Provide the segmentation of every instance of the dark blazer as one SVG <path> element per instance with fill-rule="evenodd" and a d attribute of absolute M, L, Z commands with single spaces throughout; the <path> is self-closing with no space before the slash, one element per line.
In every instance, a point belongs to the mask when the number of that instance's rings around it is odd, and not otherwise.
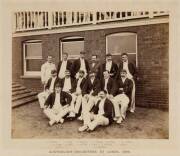
<path fill-rule="evenodd" d="M 75 60 L 73 64 L 72 71 L 73 76 L 75 76 L 78 71 L 79 71 L 80 67 L 80 59 L 76 59 L 78 60 Z M 85 66 L 88 74 L 90 68 L 89 67 L 88 61 L 85 59 L 84 58 L 85 62 Z"/>
<path fill-rule="evenodd" d="M 80 88 L 82 91 L 85 84 L 86 80 L 86 78 L 83 78 L 80 84 Z M 76 84 L 77 84 L 79 79 L 76 79 Z"/>
<path fill-rule="evenodd" d="M 112 94 L 113 95 L 115 91 L 115 87 L 114 80 L 110 77 L 107 83 L 107 90 L 108 94 Z M 105 79 L 103 78 L 102 77 L 101 84 L 101 90 L 104 90 L 105 83 Z"/>
<path fill-rule="evenodd" d="M 67 64 L 66 69 L 69 70 L 72 75 L 72 65 L 71 61 L 67 60 Z M 58 76 L 61 68 L 62 62 L 61 60 L 58 64 L 57 69 L 57 74 Z"/>
<path fill-rule="evenodd" d="M 71 86 L 70 93 L 71 93 L 75 92 L 77 84 L 76 79 L 75 79 L 71 77 L 70 76 Z M 65 78 L 61 79 L 60 80 L 60 85 L 63 89 L 64 85 Z"/>
<path fill-rule="evenodd" d="M 65 92 L 61 91 L 60 96 L 60 104 L 63 106 L 71 103 L 72 99 L 72 96 L 69 94 Z M 56 96 L 55 92 L 54 92 L 50 94 L 45 102 L 45 106 L 50 106 L 50 108 L 52 108 L 54 104 L 55 100 L 55 96 Z"/>
<path fill-rule="evenodd" d="M 92 95 L 94 96 L 98 95 L 98 94 L 101 89 L 101 87 L 100 80 L 96 78 L 95 79 L 92 85 L 91 81 L 89 77 L 86 81 L 82 90 L 82 95 L 89 94 L 93 88 L 94 93 L 93 91 Z"/>
<path fill-rule="evenodd" d="M 137 77 L 137 71 L 136 67 L 133 63 L 129 62 L 128 63 L 128 68 L 130 73 L 133 77 L 135 80 Z M 119 65 L 119 67 L 117 77 L 118 79 L 120 76 L 120 72 L 123 68 L 123 63 L 122 61 Z"/>
<path fill-rule="evenodd" d="M 45 89 L 49 89 L 51 84 L 52 78 L 50 78 L 47 83 L 45 87 Z M 52 88 L 55 88 L 55 85 L 58 83 L 60 83 L 60 78 L 58 77 L 57 76 L 54 83 L 54 87 Z"/>
<path fill-rule="evenodd" d="M 98 71 L 100 64 L 99 62 L 95 62 L 95 65 L 93 67 L 92 64 L 94 63 L 90 62 L 89 65 L 90 71 L 96 71 L 94 72 L 98 73 Z"/>
<path fill-rule="evenodd" d="M 124 84 L 121 78 L 120 77 L 117 81 L 116 79 L 116 83 L 115 87 L 116 85 L 116 90 L 115 95 L 122 94 L 122 91 L 119 90 L 119 88 L 123 88 L 124 93 L 128 96 L 131 101 L 131 95 L 133 87 L 133 83 L 132 80 L 131 80 L 127 78 L 125 79 Z"/>
<path fill-rule="evenodd" d="M 118 67 L 116 63 L 112 62 L 112 64 L 110 72 L 112 78 L 115 78 L 118 70 Z M 98 74 L 99 78 L 102 79 L 103 77 L 103 73 L 106 69 L 106 63 L 104 63 L 99 67 Z"/>
<path fill-rule="evenodd" d="M 103 116 L 109 119 L 109 123 L 110 125 L 113 121 L 113 117 L 114 109 L 112 102 L 108 99 L 106 98 L 104 102 L 104 115 Z M 93 114 L 98 114 L 99 109 L 99 105 L 101 100 L 99 100 L 96 105 L 95 104 L 91 110 L 91 112 L 95 113 Z"/>

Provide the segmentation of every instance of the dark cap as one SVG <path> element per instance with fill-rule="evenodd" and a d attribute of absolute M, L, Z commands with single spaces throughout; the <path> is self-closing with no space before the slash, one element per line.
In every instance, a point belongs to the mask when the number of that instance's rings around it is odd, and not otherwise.
<path fill-rule="evenodd" d="M 109 52 L 107 55 L 106 53 L 106 57 L 111 56 L 112 56 Z"/>
<path fill-rule="evenodd" d="M 60 83 L 56 83 L 55 86 L 56 87 L 62 88 L 61 87 Z"/>
<path fill-rule="evenodd" d="M 52 71 L 51 69 L 51 74 L 56 74 L 57 72 L 54 68 Z"/>
<path fill-rule="evenodd" d="M 125 56 L 124 55 L 128 56 L 128 54 L 126 53 L 122 53 L 121 56 Z"/>

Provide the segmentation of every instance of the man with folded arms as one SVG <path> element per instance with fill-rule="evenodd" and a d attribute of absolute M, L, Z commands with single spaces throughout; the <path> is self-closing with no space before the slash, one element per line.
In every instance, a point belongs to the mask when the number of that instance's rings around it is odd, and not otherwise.
<path fill-rule="evenodd" d="M 132 92 L 133 84 L 131 80 L 127 78 L 127 74 L 126 70 L 123 69 L 120 73 L 121 77 L 118 78 L 116 82 L 116 95 L 112 100 L 112 101 L 114 105 L 115 115 L 115 119 L 119 124 L 124 120 L 126 116 L 126 112 L 129 104 L 131 100 L 131 96 Z"/>
<path fill-rule="evenodd" d="M 106 126 L 112 123 L 113 119 L 112 120 L 113 109 L 113 105 L 111 101 L 107 98 L 106 97 L 107 92 L 103 90 L 99 92 L 99 96 L 100 100 L 97 103 L 92 109 L 91 111 L 86 110 L 86 111 L 83 115 L 83 119 L 84 125 L 81 127 L 79 127 L 79 131 L 81 132 L 86 130 L 87 131 L 93 131 L 96 127 L 101 125 L 102 126 Z"/>
<path fill-rule="evenodd" d="M 51 73 L 51 77 L 46 84 L 45 87 L 44 91 L 38 94 L 38 98 L 40 106 L 40 108 L 44 108 L 44 104 L 46 100 L 50 93 L 54 92 L 54 88 L 56 84 L 60 82 L 60 80 L 57 76 L 57 72 L 56 70 L 52 70 Z"/>
<path fill-rule="evenodd" d="M 44 114 L 50 119 L 49 124 L 51 126 L 56 123 L 63 123 L 64 121 L 63 117 L 72 111 L 71 110 L 70 104 L 72 100 L 72 96 L 69 94 L 63 91 L 61 91 L 61 88 L 59 83 L 58 82 L 55 86 L 55 92 L 51 93 L 48 97 L 45 103 L 45 105 Z"/>

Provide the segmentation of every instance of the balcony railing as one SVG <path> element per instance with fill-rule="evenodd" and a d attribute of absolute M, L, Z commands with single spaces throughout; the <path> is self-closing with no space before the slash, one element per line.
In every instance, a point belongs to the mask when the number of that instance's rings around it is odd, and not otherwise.
<path fill-rule="evenodd" d="M 135 19 L 144 18 L 152 18 L 154 17 L 168 15 L 168 11 L 156 11 L 152 12 L 146 11 L 136 11 L 132 12 L 128 11 L 118 12 L 110 11 L 102 12 L 96 11 L 98 12 L 90 12 L 70 11 L 50 11 L 52 12 L 46 11 L 23 11 L 19 12 L 15 12 L 14 14 L 15 18 L 14 25 L 14 32 L 29 31 L 33 30 L 46 29 L 52 29 L 56 28 L 73 26 L 80 25 L 98 24 L 107 22 L 120 21 Z"/>

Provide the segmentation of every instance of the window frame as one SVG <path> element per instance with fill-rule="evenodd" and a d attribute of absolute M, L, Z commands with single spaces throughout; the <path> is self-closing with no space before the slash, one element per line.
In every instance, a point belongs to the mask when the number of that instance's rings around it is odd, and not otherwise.
<path fill-rule="evenodd" d="M 136 52 L 134 53 L 127 53 L 128 55 L 135 54 L 136 54 L 136 67 L 138 67 L 138 59 L 137 44 L 137 33 L 131 32 L 119 32 L 115 33 L 106 35 L 106 54 L 109 53 L 108 50 L 108 37 L 111 36 L 125 36 L 132 35 L 132 34 L 136 36 L 136 50 L 135 48 Z M 121 55 L 121 53 L 113 53 L 112 56 Z"/>
<path fill-rule="evenodd" d="M 72 41 L 70 42 L 75 41 L 79 41 L 77 40 L 82 41 L 80 40 L 84 41 L 85 44 L 85 42 L 84 37 L 78 36 L 75 36 L 71 37 L 65 37 L 60 39 L 60 58 L 61 62 L 63 58 L 62 59 L 63 49 L 63 42 L 65 42 Z M 79 58 L 79 54 L 77 55 L 69 55 L 68 53 L 68 59 L 73 60 L 78 59 Z"/>
<path fill-rule="evenodd" d="M 27 60 L 42 60 L 43 58 L 43 56 L 35 57 L 26 57 L 26 46 L 29 44 L 34 44 L 41 43 L 41 48 L 42 46 L 42 40 L 27 40 L 29 41 L 24 41 L 23 44 L 23 70 L 24 76 L 39 76 L 41 75 L 41 71 L 27 71 Z"/>

